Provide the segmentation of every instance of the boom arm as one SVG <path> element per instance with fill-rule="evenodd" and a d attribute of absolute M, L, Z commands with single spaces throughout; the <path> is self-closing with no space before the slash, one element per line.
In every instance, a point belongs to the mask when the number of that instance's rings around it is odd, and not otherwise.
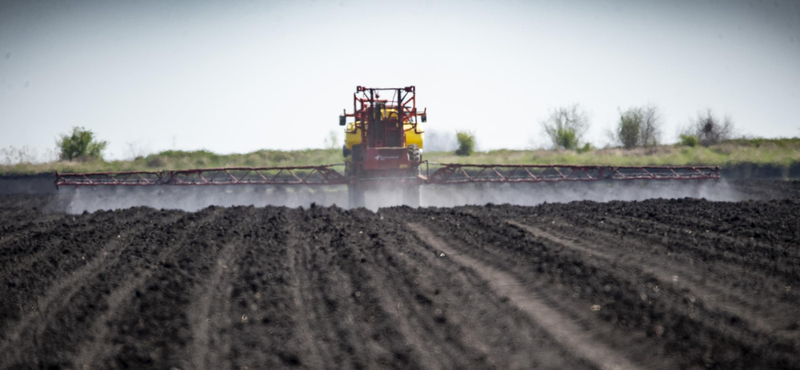
<path fill-rule="evenodd" d="M 499 183 L 530 182 L 655 180 L 699 180 L 720 178 L 720 166 L 596 166 L 574 165 L 489 165 L 467 164 L 444 164 L 430 163 L 437 168 L 427 177 L 420 177 L 421 183 L 426 184 Z M 64 173 L 56 174 L 55 186 L 106 186 L 203 185 L 336 185 L 349 184 L 353 179 L 338 172 L 333 168 L 341 165 L 321 165 L 315 166 L 272 167 L 248 167 L 197 169 L 169 171 L 141 171 L 119 172 L 77 173 Z M 387 177 L 386 182 L 394 180 Z"/>
<path fill-rule="evenodd" d="M 165 185 L 331 185 L 348 184 L 348 179 L 332 168 L 340 165 L 322 165 L 318 166 L 268 167 L 242 167 L 178 170 L 172 171 L 153 171 L 78 173 L 56 174 L 55 186 L 63 186 L 67 185 L 76 186 L 142 186 Z"/>
<path fill-rule="evenodd" d="M 486 165 L 470 164 L 439 164 L 433 163 L 432 165 L 441 167 L 428 177 L 426 184 L 445 184 L 495 182 L 544 182 L 577 181 L 624 180 L 685 180 L 718 179 L 720 167 L 716 166 L 592 166 L 576 165 L 502 165 L 490 164 Z"/>

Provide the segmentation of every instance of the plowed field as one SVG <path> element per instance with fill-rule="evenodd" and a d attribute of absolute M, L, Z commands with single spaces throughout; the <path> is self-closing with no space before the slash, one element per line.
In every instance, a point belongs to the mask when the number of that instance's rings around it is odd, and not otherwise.
<path fill-rule="evenodd" d="M 630 202 L 547 204 L 533 207 L 499 206 L 412 209 L 400 207 L 372 211 L 321 207 L 298 209 L 278 207 L 210 207 L 194 213 L 141 208 L 68 215 L 15 206 L 0 207 L 0 368 L 145 369 L 266 369 L 297 368 L 358 369 L 400 368 L 405 369 L 767 369 L 800 368 L 800 199 L 727 203 L 679 199 Z"/>

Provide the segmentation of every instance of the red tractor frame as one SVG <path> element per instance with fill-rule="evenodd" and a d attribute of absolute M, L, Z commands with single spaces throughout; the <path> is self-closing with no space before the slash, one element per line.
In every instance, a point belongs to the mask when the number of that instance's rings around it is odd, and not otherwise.
<path fill-rule="evenodd" d="M 419 187 L 425 180 L 420 174 L 419 168 L 422 163 L 421 151 L 418 145 L 408 143 L 407 133 L 412 132 L 417 135 L 424 133 L 418 127 L 419 121 L 427 122 L 426 110 L 417 112 L 415 86 L 399 88 L 370 88 L 358 86 L 353 96 L 353 112 L 341 114 L 339 124 L 343 126 L 347 125 L 347 118 L 351 117 L 355 120 L 348 128 L 345 135 L 358 135 L 360 140 L 350 147 L 345 143 L 344 153 L 347 158 L 345 176 L 350 177 L 349 189 L 351 206 L 364 206 L 364 192 L 370 189 L 390 187 L 403 195 L 403 203 L 414 206 L 419 204 Z M 391 94 L 391 98 L 384 98 L 380 94 Z"/>

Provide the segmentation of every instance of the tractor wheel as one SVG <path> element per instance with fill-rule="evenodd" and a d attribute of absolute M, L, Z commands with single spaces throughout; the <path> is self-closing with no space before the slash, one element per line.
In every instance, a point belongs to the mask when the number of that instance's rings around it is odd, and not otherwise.
<path fill-rule="evenodd" d="M 422 159 L 421 150 L 420 150 L 418 145 L 414 144 L 412 144 L 408 146 L 409 160 L 412 162 L 420 162 Z"/>
<path fill-rule="evenodd" d="M 352 161 L 356 162 L 363 161 L 364 155 L 364 148 L 362 145 L 358 144 L 352 146 L 351 154 L 352 156 Z"/>
<path fill-rule="evenodd" d="M 411 167 L 411 176 L 415 176 L 419 175 L 419 167 L 422 160 L 422 153 L 417 144 L 412 144 L 408 146 L 409 161 L 412 162 Z"/>

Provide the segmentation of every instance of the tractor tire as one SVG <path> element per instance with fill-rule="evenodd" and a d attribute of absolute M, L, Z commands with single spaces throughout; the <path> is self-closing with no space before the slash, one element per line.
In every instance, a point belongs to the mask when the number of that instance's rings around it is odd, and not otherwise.
<path fill-rule="evenodd" d="M 418 145 L 414 144 L 412 144 L 408 146 L 409 160 L 412 162 L 421 162 L 422 158 L 421 150 L 419 149 Z"/>
<path fill-rule="evenodd" d="M 412 176 L 418 176 L 420 172 L 420 163 L 422 160 L 422 153 L 417 144 L 412 144 L 408 146 L 409 161 L 412 162 L 410 171 Z"/>

